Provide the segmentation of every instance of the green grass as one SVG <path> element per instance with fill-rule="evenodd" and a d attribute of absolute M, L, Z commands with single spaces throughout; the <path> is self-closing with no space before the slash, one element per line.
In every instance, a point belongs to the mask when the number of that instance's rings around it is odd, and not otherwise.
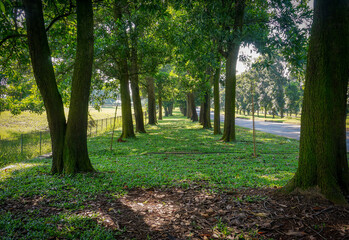
<path fill-rule="evenodd" d="M 0 205 L 10 201 L 23 201 L 23 199 L 38 199 L 49 207 L 57 210 L 57 215 L 45 215 L 44 209 L 27 209 L 18 214 L 10 211 L 0 211 L 0 239 L 14 239 L 18 233 L 28 239 L 46 239 L 52 237 L 71 239 L 108 239 L 116 236 L 120 231 L 113 231 L 98 222 L 98 211 L 88 204 L 101 195 L 114 199 L 131 189 L 140 188 L 170 188 L 174 187 L 189 188 L 195 185 L 214 192 L 229 191 L 235 188 L 256 187 L 261 188 L 282 186 L 292 177 L 297 167 L 298 141 L 263 133 L 257 132 L 257 158 L 252 157 L 252 133 L 249 129 L 237 128 L 237 142 L 231 143 L 226 143 L 218 141 L 220 137 L 212 134 L 212 130 L 205 130 L 198 124 L 177 115 L 165 119 L 156 126 L 147 126 L 147 134 L 139 134 L 136 139 L 128 140 L 124 143 L 114 143 L 113 151 L 110 151 L 110 133 L 105 134 L 88 140 L 90 158 L 98 173 L 80 174 L 73 176 L 49 175 L 50 159 L 36 159 L 14 164 L 6 169 L 0 170 Z M 95 209 L 95 216 L 82 216 L 80 213 L 88 209 Z"/>
<path fill-rule="evenodd" d="M 267 115 L 265 119 L 264 117 L 264 113 L 260 113 L 259 118 L 256 113 L 255 116 L 255 120 L 258 121 L 263 121 L 278 122 L 291 124 L 300 125 L 300 122 L 301 118 L 298 114 L 296 118 L 293 114 L 293 116 L 286 116 L 283 118 L 280 117 L 275 115 L 273 119 L 272 115 Z M 250 115 L 236 114 L 236 117 L 246 119 L 252 119 L 252 116 Z"/>
<path fill-rule="evenodd" d="M 0 139 L 9 138 L 15 138 L 19 135 L 23 133 L 28 133 L 33 131 L 46 130 L 48 129 L 48 125 L 47 120 L 46 113 L 40 114 L 32 113 L 28 111 L 25 111 L 18 115 L 12 115 L 9 111 L 5 111 L 0 113 Z M 107 118 L 114 117 L 115 112 L 115 108 L 109 107 L 103 108 L 99 111 L 95 109 L 90 107 L 89 112 L 93 119 L 102 119 Z M 119 107 L 117 115 L 121 115 L 121 108 Z M 68 110 L 65 110 L 67 117 Z"/>
<path fill-rule="evenodd" d="M 283 118 L 280 117 L 275 115 L 273 119 L 273 116 L 271 115 L 266 115 L 266 118 L 264 118 L 264 113 L 260 113 L 259 118 L 256 113 L 255 116 L 255 120 L 258 121 L 263 121 L 278 122 L 291 124 L 300 125 L 301 123 L 301 116 L 299 115 L 298 114 L 296 118 L 294 115 L 290 116 L 286 116 Z M 236 114 L 236 117 L 246 119 L 252 119 L 252 116 L 250 115 Z M 349 116 L 347 116 L 346 121 L 346 128 L 348 132 L 349 130 Z"/>
<path fill-rule="evenodd" d="M 0 138 L 0 168 L 8 164 L 18 162 L 29 159 L 51 152 L 51 143 L 49 131 L 45 130 L 37 131 L 40 129 L 46 129 L 42 127 L 47 125 L 46 117 L 45 113 L 41 115 L 25 112 L 17 116 L 13 116 L 9 115 L 9 112 L 4 112 L 0 120 L 5 126 L 2 131 L 4 133 L 8 135 L 7 138 Z M 95 136 L 111 129 L 113 122 L 111 117 L 107 120 L 102 120 L 115 115 L 115 109 L 109 108 L 103 108 L 100 112 L 89 109 L 94 120 L 93 124 L 89 124 L 88 133 L 89 136 Z M 116 128 L 120 127 L 121 125 L 120 117 L 118 117 L 116 123 Z M 40 141 L 41 143 L 41 149 L 40 146 Z"/>

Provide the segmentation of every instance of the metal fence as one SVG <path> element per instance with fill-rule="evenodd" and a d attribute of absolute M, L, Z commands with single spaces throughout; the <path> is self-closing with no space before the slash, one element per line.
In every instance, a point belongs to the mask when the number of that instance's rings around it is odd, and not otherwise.
<path fill-rule="evenodd" d="M 37 131 L 23 134 L 19 134 L 11 138 L 4 139 L 0 139 L 0 167 L 8 163 L 15 162 L 21 160 L 29 159 L 51 152 L 51 144 L 50 133 L 47 129 L 43 131 Z M 122 127 L 122 117 L 118 115 L 115 119 L 114 117 L 104 119 L 92 120 L 88 122 L 87 137 L 95 137 L 109 131 L 112 131 L 115 122 L 115 130 L 116 130 Z M 144 111 L 144 122 L 146 122 L 147 117 L 147 113 Z M 133 114 L 133 122 L 135 125 L 135 118 Z"/>

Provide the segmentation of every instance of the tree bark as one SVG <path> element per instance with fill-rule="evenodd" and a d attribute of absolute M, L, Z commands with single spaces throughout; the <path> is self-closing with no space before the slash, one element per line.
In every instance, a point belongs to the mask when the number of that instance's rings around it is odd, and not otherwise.
<path fill-rule="evenodd" d="M 72 81 L 71 97 L 69 110 L 64 149 L 64 169 L 65 173 L 71 174 L 82 171 L 83 172 L 94 171 L 88 155 L 87 142 L 88 107 L 90 91 L 93 59 L 93 47 L 94 43 L 93 30 L 93 18 L 92 1 L 78 0 L 77 3 L 77 45 L 76 56 Z"/>
<path fill-rule="evenodd" d="M 236 68 L 237 60 L 239 49 L 239 44 L 233 43 L 230 48 L 226 62 L 226 84 L 225 105 L 224 126 L 224 130 L 222 140 L 226 142 L 234 141 L 236 140 L 235 131 L 235 107 L 236 85 Z"/>
<path fill-rule="evenodd" d="M 165 106 L 164 108 L 165 112 L 165 117 L 168 117 L 169 115 L 169 106 Z"/>
<path fill-rule="evenodd" d="M 147 79 L 147 84 L 148 102 L 148 106 L 149 122 L 147 122 L 151 125 L 153 125 L 157 124 L 156 111 L 156 104 L 155 93 L 155 89 L 154 78 L 150 76 L 148 76 Z"/>
<path fill-rule="evenodd" d="M 136 33 L 134 33 L 134 36 L 131 36 L 131 41 L 132 45 L 131 52 L 131 73 L 130 77 L 132 94 L 134 111 L 135 115 L 136 128 L 136 132 L 142 133 L 146 133 L 144 125 L 143 111 L 142 108 L 140 95 L 139 90 L 139 77 L 138 73 L 139 71 L 138 66 L 137 41 Z"/>
<path fill-rule="evenodd" d="M 187 101 L 182 102 L 184 103 L 180 103 L 180 110 L 184 116 L 187 116 Z"/>
<path fill-rule="evenodd" d="M 126 25 L 121 23 L 118 30 L 120 42 L 124 47 L 120 52 L 121 59 L 119 60 L 118 64 L 120 71 L 120 93 L 121 97 L 122 119 L 122 133 L 119 139 L 128 138 L 135 138 L 132 116 L 131 105 L 131 100 L 129 86 L 129 69 L 128 65 L 129 51 L 128 46 L 129 46 L 127 33 L 126 32 Z M 115 0 L 114 7 L 114 17 L 117 22 L 122 21 L 122 8 L 121 3 Z"/>
<path fill-rule="evenodd" d="M 159 118 L 157 119 L 162 120 L 163 119 L 162 112 L 162 98 L 160 94 L 159 95 L 158 100 L 159 114 Z"/>
<path fill-rule="evenodd" d="M 293 178 L 285 187 L 285 191 L 292 191 L 298 188 L 303 189 L 319 189 L 322 194 L 334 203 L 342 204 L 347 202 L 344 196 L 349 193 L 349 176 L 346 146 L 346 105 L 349 74 L 348 68 L 349 56 L 349 19 L 348 15 L 349 7 L 347 1 L 341 0 L 328 1 L 322 0 L 314 0 L 314 17 L 308 53 L 308 57 L 302 113 L 299 161 L 297 172 Z"/>
<path fill-rule="evenodd" d="M 219 88 L 219 84 L 220 72 L 221 68 L 219 67 L 217 67 L 215 72 L 214 79 L 214 133 L 215 135 L 220 134 L 221 134 L 220 123 L 220 103 Z"/>
<path fill-rule="evenodd" d="M 169 105 L 169 116 L 173 116 L 173 105 L 175 104 L 172 101 L 171 104 Z M 173 100 L 172 100 L 173 101 Z"/>
<path fill-rule="evenodd" d="M 187 115 L 186 113 L 187 118 L 191 119 L 193 114 L 192 111 L 191 103 L 192 105 L 191 97 L 191 93 L 188 93 L 187 96 Z"/>
<path fill-rule="evenodd" d="M 236 86 L 236 67 L 237 61 L 241 40 L 239 40 L 237 36 L 235 39 L 228 41 L 228 49 L 226 61 L 226 84 L 225 105 L 224 126 L 224 130 L 222 140 L 226 142 L 234 141 L 236 140 L 235 129 L 235 108 Z M 245 6 L 245 0 L 236 0 L 235 7 L 234 31 L 242 31 L 243 21 Z"/>
<path fill-rule="evenodd" d="M 52 156 L 53 156 L 51 172 L 54 173 L 61 173 L 63 170 L 63 150 L 66 126 L 66 122 L 62 99 L 57 87 L 54 71 L 52 64 L 49 46 L 45 29 L 42 8 L 42 4 L 40 0 L 23 0 L 24 8 L 26 20 L 28 43 L 35 80 L 42 96 L 47 114 L 47 118 L 50 131 L 52 147 Z"/>
<path fill-rule="evenodd" d="M 202 126 L 204 122 L 204 116 L 203 118 L 204 112 L 204 101 L 202 101 L 200 105 L 199 121 L 199 122 Z"/>
<path fill-rule="evenodd" d="M 190 112 L 191 114 L 190 119 L 194 122 L 198 121 L 198 115 L 196 109 L 195 101 L 195 97 L 193 92 L 190 92 L 189 95 L 190 108 Z"/>
<path fill-rule="evenodd" d="M 210 129 L 212 128 L 210 116 L 210 92 L 207 91 L 205 94 L 204 99 L 203 107 L 202 124 L 204 129 Z"/>
<path fill-rule="evenodd" d="M 69 117 L 69 121 L 67 125 L 61 96 L 58 91 L 45 29 L 42 8 L 42 4 L 40 0 L 23 0 L 26 19 L 28 43 L 35 79 L 44 102 L 51 136 L 53 158 L 51 171 L 53 174 L 58 173 L 70 173 L 94 171 L 88 156 L 87 147 L 87 111 L 92 72 L 93 50 L 93 18 L 92 5 L 91 1 L 77 1 L 77 30 L 78 28 L 76 63 L 74 69 Z"/>
<path fill-rule="evenodd" d="M 132 117 L 131 104 L 129 85 L 129 77 L 128 70 L 127 59 L 124 59 L 120 61 L 121 76 L 120 77 L 120 93 L 121 97 L 122 119 L 122 133 L 120 137 L 120 139 L 127 138 L 134 138 L 135 136 Z"/>

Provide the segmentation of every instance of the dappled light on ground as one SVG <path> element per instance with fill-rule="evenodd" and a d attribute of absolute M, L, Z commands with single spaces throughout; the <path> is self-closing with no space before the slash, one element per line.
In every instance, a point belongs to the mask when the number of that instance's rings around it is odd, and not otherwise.
<path fill-rule="evenodd" d="M 183 117 L 173 116 L 176 121 L 172 121 L 167 118 L 155 126 L 147 126 L 147 134 L 139 134 L 136 139 L 129 139 L 122 143 L 114 142 L 113 151 L 110 150 L 111 133 L 88 139 L 89 153 L 96 172 L 69 176 L 50 174 L 50 159 L 35 159 L 18 164 L 14 164 L 0 170 L 0 237 L 31 239 L 35 238 L 42 239 L 59 238 L 66 239 L 177 239 L 260 239 L 286 239 L 302 237 L 307 239 L 329 238 L 339 238 L 349 233 L 345 226 L 349 224 L 349 209 L 335 206 L 321 199 L 309 200 L 300 196 L 277 196 L 273 194 L 292 177 L 297 167 L 298 141 L 261 133 L 257 140 L 257 158 L 253 158 L 251 130 L 237 128 L 237 142 L 227 143 L 218 140 L 221 136 L 213 135 L 211 130 L 205 130 L 197 123 L 193 123 Z"/>

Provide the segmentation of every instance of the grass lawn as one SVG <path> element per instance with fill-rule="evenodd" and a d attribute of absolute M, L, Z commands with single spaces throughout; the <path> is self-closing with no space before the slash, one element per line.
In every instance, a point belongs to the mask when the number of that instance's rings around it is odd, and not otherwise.
<path fill-rule="evenodd" d="M 258 121 L 263 121 L 280 122 L 284 123 L 300 125 L 300 121 L 301 119 L 299 114 L 296 118 L 295 116 L 289 117 L 286 116 L 283 118 L 280 117 L 275 115 L 273 119 L 272 115 L 267 115 L 265 119 L 264 117 L 264 113 L 260 113 L 259 118 L 256 113 L 255 118 L 255 120 Z M 236 114 L 236 117 L 241 118 L 248 119 L 252 119 L 252 116 L 250 115 Z"/>
<path fill-rule="evenodd" d="M 308 200 L 288 197 L 281 201 L 277 202 L 265 194 L 283 185 L 293 176 L 297 167 L 298 141 L 263 133 L 257 132 L 257 158 L 252 157 L 252 133 L 249 129 L 237 128 L 237 142 L 227 143 L 218 141 L 220 137 L 212 134 L 212 130 L 205 130 L 197 123 L 193 123 L 176 113 L 176 116 L 166 118 L 154 126 L 147 126 L 147 134 L 138 134 L 136 138 L 123 143 L 114 143 L 112 152 L 110 148 L 110 133 L 88 139 L 90 157 L 97 173 L 79 174 L 72 176 L 49 175 L 51 159 L 35 159 L 10 165 L 0 170 L 0 239 L 194 239 L 274 239 L 278 239 L 283 236 L 297 236 L 302 233 L 292 231 L 295 227 L 293 218 L 289 221 L 283 216 L 296 214 L 287 211 L 313 211 L 313 202 L 305 206 Z M 264 228 L 274 223 L 282 223 L 287 229 L 283 230 L 280 226 L 270 235 L 266 235 Z M 348 216 L 341 217 L 334 209 L 333 213 L 340 223 L 348 224 Z M 313 220 L 311 229 L 317 229 L 325 223 Z M 267 212 L 268 209 L 276 209 L 274 213 Z M 326 215 L 327 221 L 335 221 Z M 269 220 L 270 216 L 279 220 Z M 329 229 L 329 234 L 333 234 L 333 229 Z M 291 204 L 304 204 L 295 206 Z M 309 223 L 308 219 L 303 220 Z"/>
<path fill-rule="evenodd" d="M 238 188 L 269 188 L 282 186 L 290 179 L 296 170 L 297 162 L 298 145 L 297 141 L 262 133 L 257 134 L 258 158 L 252 158 L 251 130 L 237 128 L 237 143 L 225 143 L 218 141 L 220 136 L 214 136 L 211 130 L 203 130 L 199 124 L 193 123 L 182 117 L 176 115 L 159 122 L 158 126 L 147 126 L 147 134 L 138 135 L 136 139 L 129 140 L 124 143 L 114 143 L 113 151 L 109 150 L 110 134 L 89 139 L 89 150 L 90 156 L 97 173 L 85 174 L 79 174 L 75 176 L 53 176 L 49 174 L 51 159 L 35 159 L 8 166 L 0 170 L 0 209 L 5 209 L 8 203 L 27 206 L 28 201 L 31 207 L 25 207 L 19 211 L 12 211 L 16 206 L 6 210 L 0 210 L 0 238 L 5 239 L 21 238 L 32 239 L 47 239 L 55 237 L 72 239 L 76 238 L 95 239 L 104 239 L 113 238 L 124 233 L 128 229 L 120 229 L 114 230 L 105 224 L 105 216 L 93 205 L 93 201 L 102 196 L 112 201 L 135 189 L 149 189 L 153 188 L 168 189 L 175 188 L 188 189 L 198 186 L 212 193 L 219 192 L 228 192 Z M 35 207 L 34 201 L 40 206 L 46 207 Z"/>
<path fill-rule="evenodd" d="M 265 119 L 263 113 L 260 113 L 259 118 L 256 113 L 255 118 L 255 120 L 258 121 L 264 121 L 279 122 L 291 124 L 300 125 L 301 123 L 301 118 L 298 114 L 296 118 L 293 114 L 292 117 L 288 116 L 286 116 L 283 118 L 280 117 L 275 115 L 274 119 L 272 116 L 273 115 L 267 115 Z M 236 114 L 236 117 L 241 118 L 248 119 L 252 120 L 252 116 L 250 115 Z M 347 116 L 346 121 L 346 128 L 348 132 L 349 130 L 349 116 Z"/>
<path fill-rule="evenodd" d="M 12 115 L 9 111 L 5 111 L 0 113 L 0 135 L 1 139 L 15 137 L 19 135 L 19 134 L 31 132 L 33 131 L 44 130 L 48 128 L 47 118 L 46 117 L 46 113 L 40 114 L 32 113 L 28 111 L 25 111 L 18 115 Z M 114 117 L 115 111 L 115 107 L 109 107 L 103 108 L 99 111 L 95 109 L 90 107 L 89 111 L 93 119 L 97 120 L 98 119 L 102 119 L 107 118 Z M 118 111 L 118 115 L 121 115 L 121 108 L 119 107 Z M 68 112 L 66 108 L 66 117 Z"/>

